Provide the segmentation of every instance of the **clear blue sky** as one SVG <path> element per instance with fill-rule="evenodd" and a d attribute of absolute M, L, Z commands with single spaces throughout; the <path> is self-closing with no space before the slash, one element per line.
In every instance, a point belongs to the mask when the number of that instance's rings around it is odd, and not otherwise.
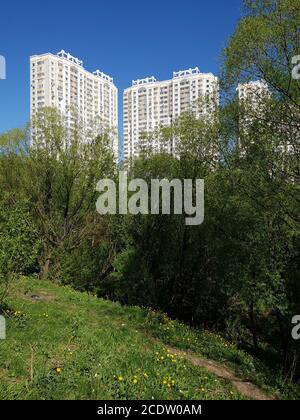
<path fill-rule="evenodd" d="M 201 71 L 218 73 L 220 61 L 220 53 L 241 15 L 242 0 L 84 0 L 54 0 L 50 1 L 32 0 L 2 0 L 0 8 L 0 54 L 5 56 L 7 64 L 7 80 L 0 80 L 0 132 L 16 127 L 23 126 L 29 119 L 29 55 L 49 52 L 55 53 L 62 49 L 83 60 L 85 69 L 92 71 L 98 68 L 113 77 L 119 90 L 120 113 L 120 125 L 122 114 L 122 90 L 131 85 L 131 80 L 153 75 L 160 79 L 170 78 L 172 71 L 198 66 Z"/>

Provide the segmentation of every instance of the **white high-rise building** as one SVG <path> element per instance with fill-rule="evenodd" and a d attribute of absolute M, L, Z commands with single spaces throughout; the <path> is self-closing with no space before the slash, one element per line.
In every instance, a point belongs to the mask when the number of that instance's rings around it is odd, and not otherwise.
<path fill-rule="evenodd" d="M 214 100 L 215 105 L 219 103 L 218 88 L 218 78 L 211 73 L 202 73 L 196 68 L 173 73 L 173 79 L 164 81 L 157 81 L 153 76 L 143 79 L 132 81 L 132 87 L 125 89 L 123 96 L 123 128 L 124 150 L 124 158 L 128 159 L 139 155 L 140 149 L 146 133 L 150 133 L 162 126 L 170 126 L 178 118 L 181 113 L 189 111 L 193 111 L 197 117 L 212 111 L 211 107 L 198 106 L 199 98 L 203 98 L 207 97 Z M 158 147 L 160 150 L 164 149 L 172 153 L 175 145 L 164 146 L 160 144 Z"/>
<path fill-rule="evenodd" d="M 261 80 L 256 80 L 258 81 L 251 81 L 247 83 L 239 84 L 238 85 L 237 89 L 238 97 L 240 102 L 247 102 L 251 107 L 257 105 L 259 105 L 259 102 L 269 94 L 269 91 L 268 86 L 266 82 Z"/>
<path fill-rule="evenodd" d="M 266 82 L 262 80 L 255 81 L 251 81 L 247 83 L 242 83 L 238 84 L 236 90 L 240 107 L 240 129 L 245 131 L 249 125 L 253 124 L 254 121 L 258 119 L 263 117 L 264 106 L 263 105 L 265 100 L 270 96 L 270 92 L 268 86 Z"/>
<path fill-rule="evenodd" d="M 264 124 L 268 124 L 270 128 L 273 125 L 273 130 L 282 135 L 282 138 L 286 140 L 286 143 L 277 145 L 275 149 L 276 153 L 292 155 L 295 151 L 294 143 L 299 143 L 298 134 L 299 130 L 295 127 L 294 132 L 288 128 L 286 123 L 282 122 L 276 118 L 274 122 L 271 121 L 269 116 L 264 115 L 266 111 L 266 105 L 265 101 L 271 99 L 272 95 L 267 83 L 263 80 L 258 80 L 256 81 L 251 81 L 247 83 L 239 84 L 236 90 L 237 91 L 239 103 L 242 108 L 240 119 L 240 132 L 247 135 L 251 126 L 256 121 L 260 121 Z M 245 150 L 242 150 L 243 155 L 245 155 Z M 239 139 L 240 147 L 243 147 Z"/>
<path fill-rule="evenodd" d="M 82 61 L 74 57 L 62 50 L 56 55 L 49 53 L 38 55 L 30 56 L 30 111 L 31 117 L 40 109 L 44 107 L 55 107 L 64 115 L 67 127 L 72 127 L 75 111 L 85 130 L 90 130 L 95 134 L 95 130 L 111 130 L 112 145 L 116 158 L 118 155 L 118 91 L 111 77 L 98 70 L 92 73 L 84 69 Z"/>

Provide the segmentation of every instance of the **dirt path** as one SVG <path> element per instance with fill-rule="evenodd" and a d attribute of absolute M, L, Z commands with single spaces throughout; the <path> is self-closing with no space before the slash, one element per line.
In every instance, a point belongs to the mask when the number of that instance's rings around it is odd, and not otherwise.
<path fill-rule="evenodd" d="M 202 367 L 206 369 L 210 372 L 214 374 L 219 378 L 231 381 L 232 383 L 237 389 L 241 394 L 250 399 L 257 400 L 274 400 L 275 398 L 267 395 L 262 391 L 258 387 L 252 383 L 239 378 L 231 371 L 226 367 L 215 361 L 210 360 L 201 358 L 191 353 L 182 351 L 172 347 L 166 346 L 166 349 L 172 353 L 177 355 L 187 360 L 192 364 L 196 366 Z"/>

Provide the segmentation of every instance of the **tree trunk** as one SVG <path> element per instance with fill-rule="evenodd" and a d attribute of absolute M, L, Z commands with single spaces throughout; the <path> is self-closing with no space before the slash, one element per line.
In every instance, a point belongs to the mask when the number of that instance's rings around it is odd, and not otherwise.
<path fill-rule="evenodd" d="M 251 302 L 249 310 L 250 326 L 250 328 L 252 335 L 253 344 L 255 351 L 258 351 L 258 340 L 256 323 L 255 318 L 254 308 L 254 304 L 255 303 Z"/>
<path fill-rule="evenodd" d="M 42 280 L 46 280 L 48 276 L 50 266 L 51 258 L 51 253 L 49 250 L 47 253 L 46 251 L 39 262 L 39 265 L 40 269 L 39 278 Z"/>

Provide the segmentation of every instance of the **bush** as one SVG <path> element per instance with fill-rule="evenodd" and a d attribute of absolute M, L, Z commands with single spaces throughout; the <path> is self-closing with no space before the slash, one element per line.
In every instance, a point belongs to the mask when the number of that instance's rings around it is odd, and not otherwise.
<path fill-rule="evenodd" d="M 27 202 L 13 203 L 7 195 L 0 201 L 0 304 L 3 303 L 8 290 L 11 277 L 15 274 L 30 274 L 35 272 L 37 268 L 37 259 L 41 244 L 34 226 L 34 223 L 30 216 Z"/>

